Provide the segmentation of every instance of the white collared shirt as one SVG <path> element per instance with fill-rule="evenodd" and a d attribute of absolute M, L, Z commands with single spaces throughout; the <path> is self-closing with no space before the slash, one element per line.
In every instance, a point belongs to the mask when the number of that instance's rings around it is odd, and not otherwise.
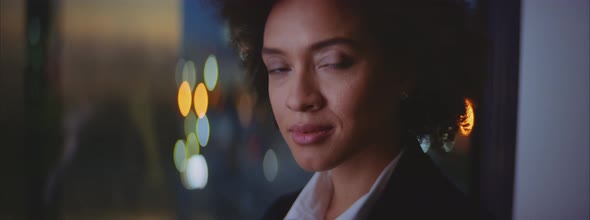
<path fill-rule="evenodd" d="M 333 193 L 333 185 L 331 179 L 331 175 L 330 171 L 325 171 L 321 172 L 316 172 L 300 193 L 285 218 L 287 220 L 323 220 L 326 213 L 327 206 L 329 203 Z M 367 211 L 374 202 L 385 187 L 389 179 L 403 152 L 403 149 L 382 171 L 372 186 L 369 192 L 359 198 L 355 203 L 339 216 L 335 220 L 348 220 L 363 219 L 367 216 Z"/>

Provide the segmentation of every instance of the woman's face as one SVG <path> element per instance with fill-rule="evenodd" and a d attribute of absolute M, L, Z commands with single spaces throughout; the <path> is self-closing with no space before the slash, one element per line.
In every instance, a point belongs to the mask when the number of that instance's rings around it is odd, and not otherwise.
<path fill-rule="evenodd" d="M 262 54 L 263 60 L 269 73 L 269 93 L 272 109 L 279 128 L 298 164 L 304 169 L 310 171 L 318 171 L 331 169 L 346 161 L 370 152 L 377 152 L 375 148 L 393 143 L 393 130 L 395 126 L 396 101 L 401 92 L 396 73 L 384 71 L 382 59 L 377 50 L 380 47 L 365 34 L 361 20 L 353 11 L 354 7 L 343 6 L 336 1 L 318 1 L 284 0 L 277 3 L 271 11 L 265 27 Z"/>

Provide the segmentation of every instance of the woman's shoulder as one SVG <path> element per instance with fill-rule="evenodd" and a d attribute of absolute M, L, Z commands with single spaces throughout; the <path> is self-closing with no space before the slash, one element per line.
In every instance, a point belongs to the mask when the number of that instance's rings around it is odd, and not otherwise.
<path fill-rule="evenodd" d="M 272 204 L 266 211 L 262 219 L 265 220 L 269 220 L 284 219 L 284 218 L 297 198 L 301 191 L 301 189 L 294 191 L 283 195 L 276 199 Z"/>
<path fill-rule="evenodd" d="M 465 195 L 452 184 L 428 156 L 422 152 L 417 146 L 409 146 L 404 153 L 380 197 L 376 202 L 369 213 L 369 219 L 390 219 L 394 218 L 403 219 L 490 219 L 474 205 L 474 201 Z"/>
<path fill-rule="evenodd" d="M 441 172 L 438 168 L 428 156 L 422 152 L 418 146 L 408 146 L 405 151 L 387 183 L 386 187 L 368 210 L 368 214 L 367 219 L 491 219 L 482 212 L 475 206 L 473 201 L 466 196 L 451 183 Z M 283 219 L 291 208 L 301 191 L 301 189 L 293 192 L 286 194 L 276 199 L 264 215 L 263 219 Z"/>

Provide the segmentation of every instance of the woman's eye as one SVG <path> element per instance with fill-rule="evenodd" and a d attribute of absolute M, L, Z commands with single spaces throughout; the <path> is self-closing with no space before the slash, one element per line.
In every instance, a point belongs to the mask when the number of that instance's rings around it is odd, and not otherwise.
<path fill-rule="evenodd" d="M 339 69 L 345 69 L 351 66 L 352 64 L 352 62 L 338 62 L 336 63 L 331 63 L 325 64 L 320 66 L 320 68 L 324 68 Z"/>
<path fill-rule="evenodd" d="M 324 58 L 319 60 L 319 69 L 327 68 L 329 69 L 340 70 L 345 69 L 352 66 L 353 64 L 353 59 L 350 57 L 345 55 L 339 54 L 334 54 L 327 56 Z"/>
<path fill-rule="evenodd" d="M 276 68 L 272 69 L 269 69 L 269 74 L 282 73 L 289 71 L 289 68 Z"/>

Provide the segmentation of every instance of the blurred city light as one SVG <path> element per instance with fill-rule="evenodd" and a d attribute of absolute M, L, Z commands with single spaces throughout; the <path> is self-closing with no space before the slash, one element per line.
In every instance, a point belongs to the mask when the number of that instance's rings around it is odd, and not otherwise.
<path fill-rule="evenodd" d="M 186 189 L 202 189 L 206 186 L 208 177 L 208 167 L 205 159 L 200 151 L 200 147 L 205 147 L 208 143 L 210 135 L 210 127 L 209 120 L 206 114 L 208 109 L 209 103 L 208 90 L 213 91 L 217 83 L 218 72 L 217 63 L 215 56 L 211 55 L 207 59 L 204 69 L 204 77 L 205 85 L 202 81 L 195 86 L 194 94 L 192 90 L 197 82 L 196 71 L 195 64 L 191 61 L 179 60 L 176 67 L 176 73 L 175 77 L 182 80 L 179 90 L 179 107 L 184 117 L 184 132 L 187 137 L 186 142 L 177 142 L 174 151 L 174 161 L 177 168 L 181 174 L 181 181 Z M 182 65 L 182 70 L 179 75 L 179 69 Z M 188 95 L 188 106 L 185 102 Z M 194 108 L 194 113 L 191 109 L 191 103 Z M 182 151 L 183 147 L 186 150 Z"/>
<path fill-rule="evenodd" d="M 187 189 L 204 189 L 208 181 L 208 167 L 207 163 L 205 159 L 202 155 L 194 155 L 190 157 L 186 166 L 186 170 L 184 174 L 186 179 L 186 185 Z"/>
<path fill-rule="evenodd" d="M 272 149 L 268 149 L 265 154 L 263 161 L 263 170 L 265 178 L 270 182 L 271 182 L 276 178 L 278 171 L 278 162 L 277 157 L 275 153 Z"/>
<path fill-rule="evenodd" d="M 184 67 L 182 73 L 182 80 L 188 82 L 190 86 L 190 88 L 194 88 L 197 79 L 196 70 L 194 63 L 195 62 L 193 62 L 189 60 L 184 65 Z"/>
<path fill-rule="evenodd" d="M 208 96 L 207 91 L 204 84 L 200 82 L 195 90 L 194 99 L 194 107 L 195 111 L 197 114 L 198 118 L 203 118 L 205 115 L 207 111 L 208 105 Z"/>
<path fill-rule="evenodd" d="M 195 155 L 200 153 L 200 150 L 198 141 L 196 136 L 195 133 L 191 133 L 187 136 L 187 140 L 186 144 L 188 155 Z"/>
<path fill-rule="evenodd" d="M 180 172 L 184 172 L 185 168 L 185 164 L 187 156 L 187 150 L 185 144 L 183 140 L 177 140 L 177 141 L 174 148 L 174 154 L 173 154 L 175 165 L 178 171 Z"/>
<path fill-rule="evenodd" d="M 471 133 L 474 125 L 475 117 L 473 106 L 473 104 L 471 100 L 466 98 L 465 101 L 466 110 L 466 114 L 461 116 L 462 121 L 461 122 L 459 127 L 460 133 L 464 135 L 465 136 L 469 136 Z"/>
<path fill-rule="evenodd" d="M 205 63 L 204 70 L 204 81 L 206 86 L 209 91 L 213 91 L 217 83 L 218 77 L 218 66 L 216 57 L 213 55 L 209 55 Z"/>
<path fill-rule="evenodd" d="M 190 110 L 191 106 L 191 100 L 192 102 L 191 95 L 191 89 L 188 82 L 187 81 L 183 81 L 180 86 L 179 88 L 178 95 L 178 106 L 181 114 L 185 117 L 187 116 Z"/>
<path fill-rule="evenodd" d="M 199 118 L 197 124 L 197 134 L 198 140 L 201 146 L 205 147 L 207 144 L 209 139 L 210 133 L 210 126 L 209 121 L 207 116 L 206 115 L 202 118 Z"/>
<path fill-rule="evenodd" d="M 189 113 L 184 120 L 184 127 L 185 135 L 188 136 L 188 134 L 196 132 L 197 118 L 193 111 L 190 111 Z"/>

